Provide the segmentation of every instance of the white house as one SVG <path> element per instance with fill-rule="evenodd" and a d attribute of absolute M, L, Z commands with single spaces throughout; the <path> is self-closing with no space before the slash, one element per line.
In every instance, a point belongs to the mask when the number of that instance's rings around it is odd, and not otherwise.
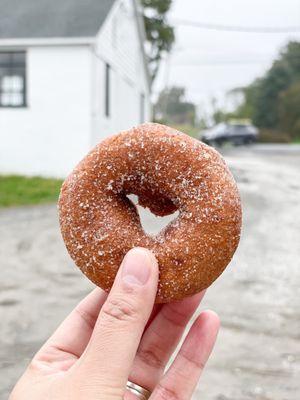
<path fill-rule="evenodd" d="M 144 50 L 144 27 L 138 4 L 133 0 L 0 0 L 0 174 L 15 174 L 63 177 L 68 174 L 92 146 L 107 136 L 150 119 L 151 115 L 149 78 Z"/>

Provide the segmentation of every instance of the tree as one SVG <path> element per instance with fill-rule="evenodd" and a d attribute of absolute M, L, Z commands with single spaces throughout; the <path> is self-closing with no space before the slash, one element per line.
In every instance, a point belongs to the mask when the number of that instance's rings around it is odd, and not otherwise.
<path fill-rule="evenodd" d="M 279 103 L 279 124 L 281 131 L 288 132 L 292 139 L 300 139 L 300 81 L 294 84 L 288 89 L 280 94 Z"/>
<path fill-rule="evenodd" d="M 273 63 L 273 65 L 266 75 L 266 76 L 261 79 L 254 99 L 255 102 L 253 110 L 253 121 L 258 126 L 275 129 L 278 125 L 279 121 L 278 114 L 278 102 L 280 93 L 289 87 L 291 80 L 290 72 L 285 62 L 278 60 Z"/>
<path fill-rule="evenodd" d="M 181 124 L 187 124 L 194 125 L 195 121 L 195 106 L 193 103 L 185 101 L 185 89 L 182 87 L 172 87 L 163 90 L 160 94 L 154 109 L 155 109 L 155 115 L 156 119 L 165 121 L 166 123 Z"/>
<path fill-rule="evenodd" d="M 244 95 L 244 100 L 240 106 L 236 109 L 232 115 L 239 118 L 250 118 L 259 127 L 274 132 L 275 136 L 283 131 L 291 137 L 299 136 L 299 117 L 300 113 L 299 104 L 300 64 L 300 42 L 291 41 L 286 46 L 273 63 L 270 69 L 260 78 L 256 79 L 253 83 L 246 87 L 240 89 Z"/>
<path fill-rule="evenodd" d="M 149 59 L 149 66 L 152 83 L 153 82 L 157 74 L 162 56 L 165 53 L 170 51 L 175 40 L 174 28 L 167 23 L 166 16 L 172 4 L 172 0 L 140 0 L 144 8 L 144 20 L 148 45 L 147 47 L 147 51 Z"/>

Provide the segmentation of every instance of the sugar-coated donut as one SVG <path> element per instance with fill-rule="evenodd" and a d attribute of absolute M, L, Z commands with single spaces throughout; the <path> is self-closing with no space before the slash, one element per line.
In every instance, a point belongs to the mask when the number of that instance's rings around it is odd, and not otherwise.
<path fill-rule="evenodd" d="M 59 200 L 60 222 L 62 234 L 68 251 L 77 265 L 88 278 L 107 292 L 110 288 L 125 253 L 135 246 L 146 247 L 154 253 L 159 263 L 160 275 L 156 302 L 161 303 L 178 300 L 196 293 L 208 287 L 222 272 L 231 260 L 239 241 L 241 226 L 241 204 L 236 184 L 227 166 L 217 151 L 199 141 L 171 128 L 159 124 L 147 123 L 108 138 L 96 146 L 77 166 L 63 184 Z M 150 209 L 155 215 L 164 216 L 179 210 L 179 216 L 156 236 L 148 236 L 142 228 L 136 207 L 126 195 L 133 194 L 138 196 L 139 204 Z"/>

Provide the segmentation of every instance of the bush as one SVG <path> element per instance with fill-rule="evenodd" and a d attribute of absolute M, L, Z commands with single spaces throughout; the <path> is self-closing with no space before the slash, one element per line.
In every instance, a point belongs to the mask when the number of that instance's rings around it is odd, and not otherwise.
<path fill-rule="evenodd" d="M 258 140 L 259 142 L 266 143 L 289 143 L 291 142 L 291 138 L 289 134 L 287 134 L 287 133 L 269 129 L 260 129 Z"/>
<path fill-rule="evenodd" d="M 198 138 L 200 129 L 187 124 L 178 124 L 176 125 L 172 124 L 171 126 L 176 129 L 192 137 L 197 138 Z"/>

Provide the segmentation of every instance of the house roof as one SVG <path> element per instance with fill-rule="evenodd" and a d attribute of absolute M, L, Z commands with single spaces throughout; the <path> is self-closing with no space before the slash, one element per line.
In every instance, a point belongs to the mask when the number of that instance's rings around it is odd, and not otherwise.
<path fill-rule="evenodd" d="M 116 0 L 20 0 L 0 0 L 0 39 L 43 38 L 69 38 L 92 37 L 96 35 L 115 1 Z"/>

